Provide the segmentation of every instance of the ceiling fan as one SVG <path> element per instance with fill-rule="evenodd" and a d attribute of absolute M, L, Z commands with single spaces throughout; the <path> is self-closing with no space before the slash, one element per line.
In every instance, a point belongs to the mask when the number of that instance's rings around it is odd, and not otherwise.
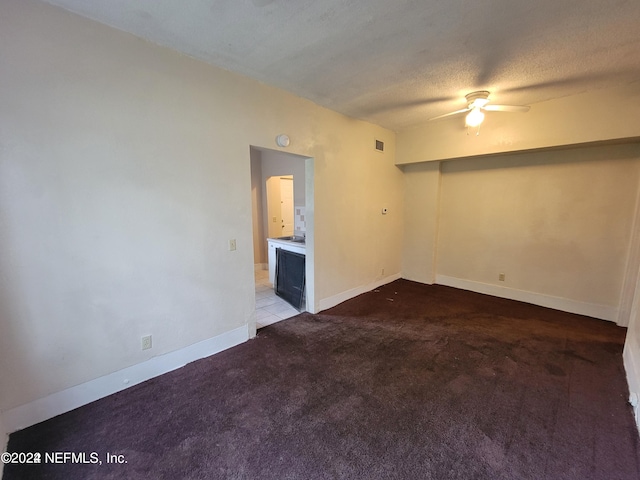
<path fill-rule="evenodd" d="M 517 112 L 527 112 L 530 108 L 529 106 L 517 105 L 495 105 L 489 104 L 489 96 L 490 92 L 486 91 L 476 91 L 468 94 L 465 97 L 467 101 L 467 108 L 462 109 L 434 117 L 429 119 L 429 121 L 463 113 L 469 112 L 465 119 L 466 126 L 471 127 L 476 127 L 480 125 L 484 119 L 484 111 Z"/>

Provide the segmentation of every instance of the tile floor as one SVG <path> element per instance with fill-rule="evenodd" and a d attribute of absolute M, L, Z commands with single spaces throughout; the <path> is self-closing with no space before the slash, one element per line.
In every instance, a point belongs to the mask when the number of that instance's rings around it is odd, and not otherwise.
<path fill-rule="evenodd" d="M 258 329 L 296 315 L 300 313 L 287 302 L 275 295 L 273 284 L 269 282 L 269 274 L 268 270 L 256 270 L 255 275 L 256 307 L 256 313 L 257 317 L 256 322 Z"/>

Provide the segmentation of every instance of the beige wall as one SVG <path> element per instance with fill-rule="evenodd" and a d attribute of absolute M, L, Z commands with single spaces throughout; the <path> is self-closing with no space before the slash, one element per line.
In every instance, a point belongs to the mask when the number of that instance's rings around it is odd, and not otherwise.
<path fill-rule="evenodd" d="M 306 201 L 305 194 L 306 158 L 300 156 L 292 155 L 286 152 L 282 152 L 273 150 L 265 150 L 261 151 L 262 171 L 263 181 L 272 176 L 293 175 L 294 189 L 294 204 L 304 206 Z"/>
<path fill-rule="evenodd" d="M 440 162 L 428 162 L 403 166 L 404 178 L 404 235 L 402 273 L 403 278 L 423 283 L 431 284 L 435 282 L 436 268 L 436 250 L 438 230 L 440 191 Z"/>
<path fill-rule="evenodd" d="M 452 161 L 420 164 L 405 166 L 405 207 L 411 220 L 405 223 L 405 258 L 403 276 L 427 283 L 437 282 L 531 302 L 617 321 L 626 277 L 637 272 L 637 268 L 627 273 L 640 172 L 640 143 L 584 148 Z M 505 273 L 505 281 L 498 280 L 499 273 Z"/>
<path fill-rule="evenodd" d="M 313 307 L 380 279 L 380 269 L 400 275 L 402 242 L 402 172 L 395 166 L 393 133 L 377 126 L 349 119 L 286 93 L 199 62 L 47 5 L 28 0 L 4 0 L 0 6 L 0 106 L 0 366 L 0 410 L 9 409 L 241 327 L 252 331 L 254 308 L 252 201 L 249 146 L 275 148 L 275 136 L 284 132 L 292 138 L 287 151 L 314 158 L 314 185 L 306 185 L 316 202 L 306 210 L 316 226 L 311 243 L 316 269 L 308 284 L 314 294 Z M 153 350 L 141 351 L 140 336 L 153 333 Z M 383 155 L 374 150 L 376 137 L 389 146 Z M 237 239 L 237 252 L 228 251 L 228 240 Z M 389 207 L 389 216 L 379 215 L 382 206 Z"/>
<path fill-rule="evenodd" d="M 253 238 L 254 264 L 265 264 L 268 262 L 266 248 L 263 244 L 266 237 L 265 228 L 265 222 L 266 212 L 263 205 L 263 195 L 262 164 L 261 153 L 258 149 L 250 148 L 251 188 L 252 228 Z"/>
<path fill-rule="evenodd" d="M 600 310 L 605 313 L 597 316 L 615 320 L 620 299 L 630 242 L 640 168 L 640 148 L 636 145 L 569 150 L 486 159 L 452 161 L 443 164 L 439 233 L 437 255 L 438 275 L 498 286 L 591 305 L 594 313 Z M 507 275 L 504 283 L 498 280 L 499 272 Z"/>
<path fill-rule="evenodd" d="M 640 110 L 637 106 L 640 98 L 640 81 L 631 84 L 593 91 L 534 104 L 528 113 L 488 112 L 479 135 L 472 131 L 466 132 L 463 115 L 449 117 L 399 132 L 397 158 L 399 164 L 479 156 L 589 144 L 596 142 L 617 142 L 640 138 Z"/>

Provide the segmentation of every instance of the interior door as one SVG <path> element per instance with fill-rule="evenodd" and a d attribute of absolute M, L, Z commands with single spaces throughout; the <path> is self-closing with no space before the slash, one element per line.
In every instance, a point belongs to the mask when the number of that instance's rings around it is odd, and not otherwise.
<path fill-rule="evenodd" d="M 289 176 L 285 177 L 280 177 L 281 211 L 282 232 L 280 236 L 291 236 L 294 232 L 294 204 L 293 181 L 293 176 Z"/>

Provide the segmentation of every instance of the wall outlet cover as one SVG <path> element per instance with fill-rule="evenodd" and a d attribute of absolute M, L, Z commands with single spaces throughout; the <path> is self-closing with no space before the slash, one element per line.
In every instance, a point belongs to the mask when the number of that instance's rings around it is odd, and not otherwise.
<path fill-rule="evenodd" d="M 146 335 L 142 337 L 141 342 L 142 350 L 152 349 L 152 335 Z"/>

